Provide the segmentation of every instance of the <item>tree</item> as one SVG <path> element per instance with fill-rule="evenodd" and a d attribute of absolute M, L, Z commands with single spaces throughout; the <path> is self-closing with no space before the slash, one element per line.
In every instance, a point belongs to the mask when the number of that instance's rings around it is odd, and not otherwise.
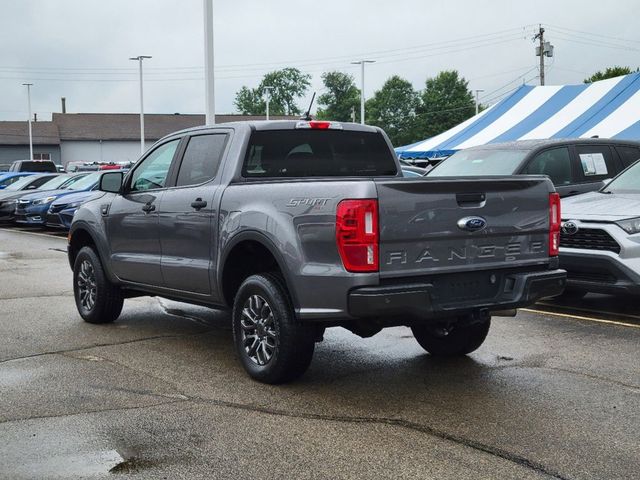
<path fill-rule="evenodd" d="M 472 93 L 468 88 L 468 82 L 455 70 L 440 72 L 436 77 L 427 79 L 425 88 L 421 94 L 421 104 L 417 111 L 418 119 L 418 128 L 421 138 L 426 138 L 434 136 L 455 126 L 469 118 L 475 114 L 475 103 Z"/>
<path fill-rule="evenodd" d="M 272 87 L 269 93 L 270 101 L 270 115 L 299 115 L 301 111 L 297 104 L 297 100 L 305 95 L 310 85 L 311 75 L 303 73 L 295 68 L 287 68 L 268 73 L 264 76 L 258 87 L 253 89 L 243 86 L 236 94 L 234 104 L 241 114 L 250 115 L 266 115 L 266 87 Z"/>
<path fill-rule="evenodd" d="M 381 89 L 375 92 L 374 96 L 366 102 L 366 115 L 367 123 L 381 127 L 388 135 L 393 145 L 399 146 L 414 142 L 415 136 L 415 129 L 416 109 L 419 105 L 419 96 L 410 82 L 397 76 L 393 76 L 387 80 Z"/>
<path fill-rule="evenodd" d="M 317 118 L 322 119 L 345 122 L 352 120 L 352 112 L 356 111 L 356 121 L 359 121 L 359 115 L 360 91 L 355 85 L 354 79 L 351 75 L 336 71 L 322 73 L 322 77 L 323 83 L 327 91 L 318 97 L 318 103 Z"/>
<path fill-rule="evenodd" d="M 629 74 L 634 73 L 630 67 L 625 67 L 616 66 L 612 67 L 608 67 L 603 71 L 599 71 L 584 80 L 584 83 L 591 83 L 597 81 Z M 637 68 L 636 72 L 639 71 Z"/>

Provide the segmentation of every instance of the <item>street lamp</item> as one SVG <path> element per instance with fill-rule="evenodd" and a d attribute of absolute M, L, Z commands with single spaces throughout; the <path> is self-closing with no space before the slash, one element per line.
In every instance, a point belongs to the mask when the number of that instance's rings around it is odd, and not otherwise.
<path fill-rule="evenodd" d="M 357 64 L 361 65 L 361 107 L 360 105 L 361 122 L 360 123 L 364 125 L 365 123 L 365 95 L 364 91 L 365 85 L 365 63 L 375 63 L 375 60 L 363 60 L 365 59 L 359 61 L 351 62 L 351 64 Z"/>
<path fill-rule="evenodd" d="M 29 160 L 33 160 L 34 157 L 33 152 L 33 146 L 32 125 L 31 100 L 30 93 L 30 89 L 33 84 L 31 83 L 23 83 L 22 85 L 27 87 L 28 107 L 28 122 L 29 144 L 30 155 Z"/>
<path fill-rule="evenodd" d="M 475 114 L 478 115 L 479 111 L 479 93 L 486 91 L 483 89 L 476 89 L 475 92 Z"/>
<path fill-rule="evenodd" d="M 143 154 L 145 150 L 144 120 L 144 114 L 143 91 L 143 59 L 151 59 L 151 56 L 143 55 L 135 57 L 130 57 L 129 60 L 134 60 L 139 62 L 139 73 L 140 95 L 140 139 L 141 137 L 140 153 Z"/>
<path fill-rule="evenodd" d="M 211 125 L 216 123 L 215 116 L 215 93 L 214 70 L 214 42 L 213 19 L 213 0 L 203 0 L 204 30 L 204 37 L 205 75 L 205 124 Z"/>
<path fill-rule="evenodd" d="M 266 96 L 266 120 L 269 120 L 269 110 L 271 95 L 271 90 L 274 88 L 271 86 L 265 86 L 264 88 Z"/>

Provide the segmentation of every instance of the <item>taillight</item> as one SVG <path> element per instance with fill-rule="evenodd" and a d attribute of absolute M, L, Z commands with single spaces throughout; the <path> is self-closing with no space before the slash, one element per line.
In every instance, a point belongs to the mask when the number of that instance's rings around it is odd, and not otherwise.
<path fill-rule="evenodd" d="M 336 219 L 336 235 L 337 245 L 345 270 L 352 272 L 377 272 L 379 267 L 378 201 L 374 199 L 353 199 L 341 201 L 337 206 Z"/>
<path fill-rule="evenodd" d="M 337 122 L 323 121 L 317 121 L 299 121 L 296 125 L 296 129 L 307 129 L 326 130 L 330 129 L 335 130 L 342 130 L 342 124 Z"/>
<path fill-rule="evenodd" d="M 549 197 L 549 256 L 557 256 L 559 253 L 560 232 L 561 222 L 561 208 L 560 197 L 558 193 L 551 193 Z"/>

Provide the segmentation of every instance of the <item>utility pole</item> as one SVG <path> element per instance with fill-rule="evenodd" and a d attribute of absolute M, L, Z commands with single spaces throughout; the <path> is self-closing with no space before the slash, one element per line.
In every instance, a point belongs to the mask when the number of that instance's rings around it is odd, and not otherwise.
<path fill-rule="evenodd" d="M 351 64 L 359 64 L 361 67 L 361 104 L 360 108 L 361 124 L 365 125 L 365 90 L 364 92 L 365 86 L 365 63 L 375 63 L 375 60 L 363 60 L 365 59 L 359 61 L 351 62 Z"/>
<path fill-rule="evenodd" d="M 486 91 L 483 89 L 476 89 L 475 92 L 475 114 L 478 115 L 479 111 L 479 93 Z"/>
<path fill-rule="evenodd" d="M 539 44 L 536 48 L 536 56 L 540 56 L 540 64 L 539 68 L 540 74 L 540 85 L 543 86 L 545 85 L 545 70 L 544 57 L 553 57 L 554 51 L 553 45 L 549 42 L 544 42 L 544 36 L 545 30 L 540 24 L 538 32 L 534 37 L 533 40 L 539 40 Z"/>
<path fill-rule="evenodd" d="M 265 86 L 264 89 L 266 93 L 266 118 L 267 122 L 270 119 L 269 114 L 269 110 L 271 94 L 271 90 L 274 88 L 271 86 Z"/>
<path fill-rule="evenodd" d="M 141 144 L 140 147 L 140 151 L 141 155 L 144 153 L 145 149 L 144 118 L 144 113 L 143 90 L 143 59 L 150 59 L 153 57 L 144 55 L 141 55 L 136 57 L 130 57 L 129 60 L 135 60 L 139 62 L 139 77 L 140 99 L 140 140 Z"/>
<path fill-rule="evenodd" d="M 29 144 L 30 155 L 29 160 L 33 160 L 34 157 L 33 152 L 33 144 L 32 125 L 31 102 L 30 89 L 33 84 L 31 83 L 23 83 L 22 85 L 27 87 L 28 111 L 28 122 Z"/>
<path fill-rule="evenodd" d="M 214 70 L 214 41 L 213 18 L 213 0 L 203 0 L 204 26 L 204 39 L 205 43 L 204 47 L 205 63 L 205 102 L 206 124 L 211 125 L 216 124 L 215 113 L 215 93 Z"/>

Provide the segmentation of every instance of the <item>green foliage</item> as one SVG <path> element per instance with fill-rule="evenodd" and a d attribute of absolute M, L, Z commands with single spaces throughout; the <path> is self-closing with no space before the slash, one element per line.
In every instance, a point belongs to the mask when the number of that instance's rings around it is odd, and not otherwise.
<path fill-rule="evenodd" d="M 616 77 L 630 74 L 635 72 L 629 67 L 625 67 L 615 66 L 613 67 L 608 67 L 603 71 L 599 71 L 584 80 L 584 83 L 591 83 L 597 81 Z M 636 69 L 636 72 L 640 71 L 640 69 Z"/>
<path fill-rule="evenodd" d="M 379 126 L 387 133 L 393 145 L 398 146 L 414 142 L 415 136 L 416 110 L 420 103 L 419 96 L 410 82 L 397 76 L 393 76 L 387 80 L 380 90 L 375 92 L 374 96 L 366 102 L 366 120 L 368 124 Z"/>
<path fill-rule="evenodd" d="M 468 119 L 475 114 L 475 102 L 472 94 L 468 88 L 468 82 L 455 70 L 440 72 L 436 77 L 427 79 L 425 88 L 421 95 L 421 104 L 417 110 L 418 119 L 417 124 L 417 129 L 420 133 L 420 138 L 416 139 L 432 137 L 449 129 Z"/>
<path fill-rule="evenodd" d="M 297 104 L 297 100 L 305 95 L 310 85 L 311 75 L 305 74 L 295 68 L 287 68 L 268 73 L 264 76 L 258 87 L 253 89 L 243 86 L 236 94 L 234 104 L 240 113 L 246 115 L 266 115 L 266 87 L 272 87 L 269 93 L 270 101 L 270 115 L 299 115 L 301 111 Z"/>
<path fill-rule="evenodd" d="M 359 105 L 360 103 L 360 91 L 355 85 L 354 79 L 351 75 L 336 71 L 322 73 L 322 79 L 326 92 L 319 96 L 318 101 L 318 108 L 316 116 L 320 119 L 345 122 L 352 121 L 352 112 L 355 111 L 356 115 L 356 121 L 359 121 L 360 113 Z"/>

